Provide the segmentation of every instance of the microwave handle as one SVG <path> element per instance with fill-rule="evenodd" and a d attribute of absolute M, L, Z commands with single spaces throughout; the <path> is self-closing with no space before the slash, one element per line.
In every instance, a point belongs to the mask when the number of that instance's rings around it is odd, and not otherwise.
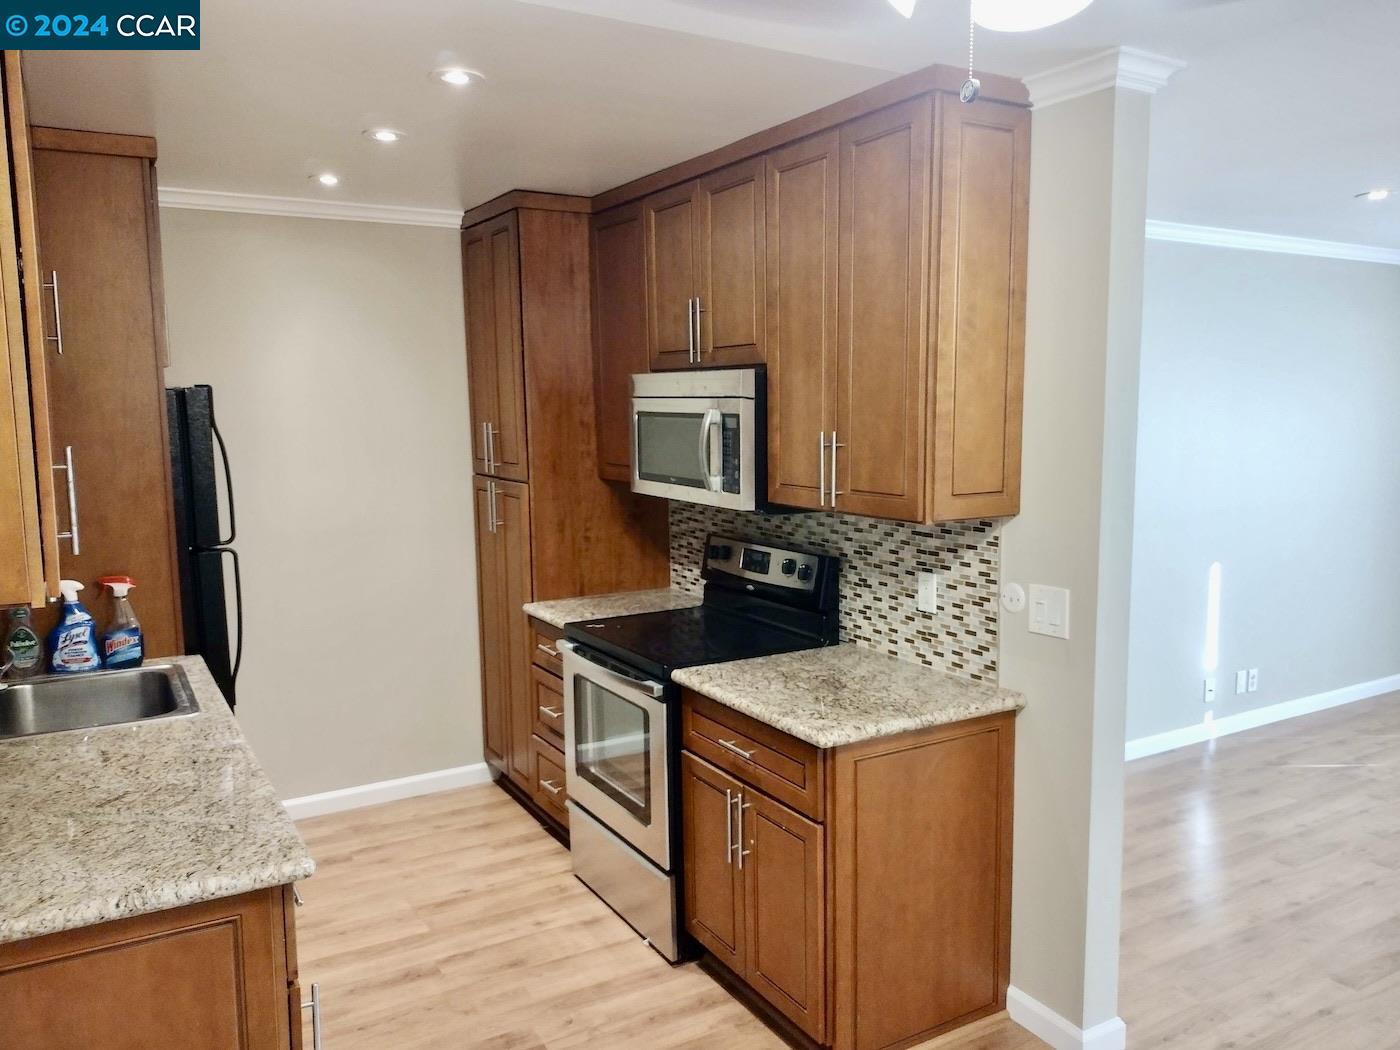
<path fill-rule="evenodd" d="M 713 430 L 722 426 L 723 418 L 720 409 L 710 408 L 705 411 L 700 427 L 698 447 L 701 470 L 707 491 L 721 492 L 723 480 L 722 468 L 720 473 L 712 473 L 711 468 L 712 461 L 710 436 Z"/>

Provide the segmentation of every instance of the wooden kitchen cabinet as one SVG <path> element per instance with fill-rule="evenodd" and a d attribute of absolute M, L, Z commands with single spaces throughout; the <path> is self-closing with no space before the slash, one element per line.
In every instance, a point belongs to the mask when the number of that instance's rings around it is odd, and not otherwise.
<path fill-rule="evenodd" d="M 599 476 L 610 481 L 630 482 L 632 469 L 631 408 L 631 375 L 649 371 L 649 357 L 645 247 L 642 207 L 635 203 L 594 216 L 591 223 L 594 378 Z"/>
<path fill-rule="evenodd" d="M 825 749 L 816 748 L 689 690 L 683 690 L 682 812 L 687 931 L 709 956 L 809 1038 L 822 1045 L 852 1050 L 908 1046 L 1004 1008 L 1009 972 L 1011 845 L 1015 714 L 1002 714 Z"/>
<path fill-rule="evenodd" d="M 520 249 L 517 216 L 513 210 L 462 232 L 462 260 L 466 317 L 468 377 L 471 400 L 473 467 L 476 473 L 524 482 L 528 478 L 523 340 L 520 294 Z"/>
<path fill-rule="evenodd" d="M 0 209 L 0 307 L 4 344 L 0 359 L 0 605 L 42 606 L 58 593 L 58 514 L 50 458 L 50 418 L 42 318 L 42 280 L 39 275 L 37 219 L 32 151 L 19 51 L 3 52 L 3 111 L 0 132 L 4 139 L 0 160 L 8 184 L 12 187 L 11 207 Z M 29 260 L 29 278 L 25 276 L 24 261 Z"/>
<path fill-rule="evenodd" d="M 4 1045 L 32 1050 L 71 1050 L 76 1047 L 116 1050 L 177 1046 L 184 1050 L 285 1050 L 301 1046 L 301 1016 L 293 917 L 283 886 L 0 945 L 0 1016 L 4 1016 Z"/>
<path fill-rule="evenodd" d="M 30 340 L 43 342 L 50 418 L 49 462 L 40 464 L 69 496 L 58 501 L 62 534 L 58 555 L 62 576 L 83 582 L 89 603 L 101 602 L 97 577 L 116 574 L 133 576 L 148 658 L 183 652 L 183 645 L 163 370 L 166 364 L 165 323 L 155 176 L 156 142 L 151 138 L 34 127 L 32 135 L 40 257 L 26 275 L 44 285 L 46 317 L 30 331 Z M 35 616 L 35 626 L 42 634 L 55 620 L 57 609 Z"/>
<path fill-rule="evenodd" d="M 641 202 L 646 266 L 647 333 L 650 367 L 655 370 L 762 363 L 764 359 L 764 281 L 765 205 L 762 158 L 754 158 L 707 175 L 703 179 L 658 193 Z"/>
<path fill-rule="evenodd" d="M 560 778 L 540 774 L 541 762 L 563 763 L 556 748 L 561 720 L 542 720 L 539 691 L 558 681 L 558 656 L 547 657 L 538 647 L 558 637 L 556 630 L 529 622 L 521 607 L 531 601 L 661 586 L 670 578 L 666 504 L 637 496 L 600 478 L 590 288 L 590 221 L 587 200 L 548 194 L 507 194 L 464 215 L 463 250 L 469 377 L 474 418 L 477 565 L 481 613 L 483 725 L 486 759 L 514 796 L 557 832 L 566 825 L 561 798 L 542 785 Z M 497 421 L 493 448 L 488 448 L 481 423 Z M 519 439 L 500 439 L 514 430 Z"/>

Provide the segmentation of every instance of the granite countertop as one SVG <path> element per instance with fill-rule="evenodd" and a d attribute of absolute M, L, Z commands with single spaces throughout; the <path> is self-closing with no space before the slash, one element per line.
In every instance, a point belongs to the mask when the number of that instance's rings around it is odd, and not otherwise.
<path fill-rule="evenodd" d="M 195 716 L 0 741 L 0 944 L 287 883 L 311 876 L 316 867 L 200 657 L 173 657 L 151 662 L 182 665 L 201 708 Z"/>
<path fill-rule="evenodd" d="M 583 620 L 697 607 L 702 604 L 702 596 L 675 588 L 658 589 L 615 593 L 526 603 L 523 607 L 525 613 L 561 630 L 567 623 Z"/>
<path fill-rule="evenodd" d="M 673 672 L 673 681 L 822 749 L 1018 709 L 1024 706 L 1022 695 L 991 684 L 964 679 L 851 644 L 739 661 L 686 668 Z"/>

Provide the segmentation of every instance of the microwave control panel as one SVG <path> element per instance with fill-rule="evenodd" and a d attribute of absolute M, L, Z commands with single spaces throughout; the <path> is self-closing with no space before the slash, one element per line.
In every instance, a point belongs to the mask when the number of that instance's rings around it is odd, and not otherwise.
<path fill-rule="evenodd" d="M 722 492 L 737 494 L 741 491 L 740 468 L 742 451 L 739 417 L 733 414 L 725 414 L 722 418 L 721 436 L 722 444 Z"/>

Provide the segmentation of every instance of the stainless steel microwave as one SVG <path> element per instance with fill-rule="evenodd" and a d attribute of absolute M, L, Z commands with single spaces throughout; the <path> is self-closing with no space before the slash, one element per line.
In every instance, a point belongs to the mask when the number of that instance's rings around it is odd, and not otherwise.
<path fill-rule="evenodd" d="M 644 494 L 738 510 L 762 509 L 766 502 L 766 372 L 761 365 L 749 368 L 636 374 L 632 376 L 632 491 Z"/>

